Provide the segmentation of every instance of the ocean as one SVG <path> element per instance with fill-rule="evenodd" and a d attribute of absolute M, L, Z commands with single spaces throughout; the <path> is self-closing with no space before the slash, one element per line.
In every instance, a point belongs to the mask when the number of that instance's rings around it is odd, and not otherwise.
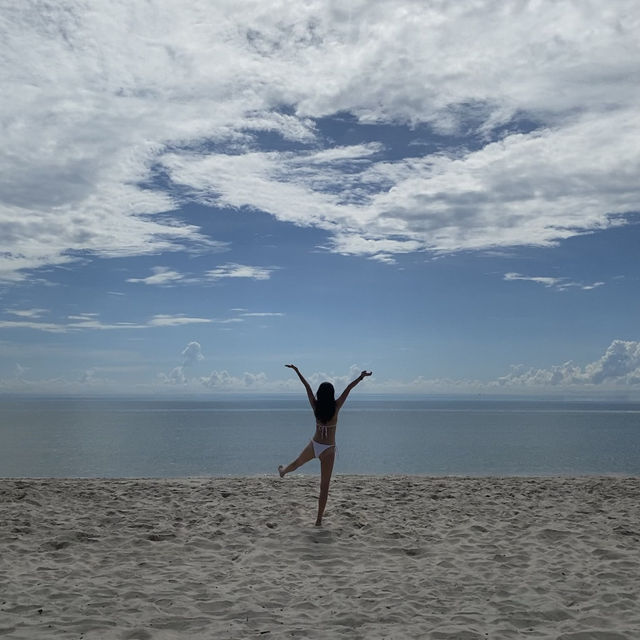
<path fill-rule="evenodd" d="M 222 400 L 173 400 L 110 398 L 0 398 L 0 477 L 180 477 L 276 474 L 277 465 L 290 463 L 308 443 L 314 431 L 314 419 L 305 397 L 239 397 Z M 498 476 L 548 475 L 640 475 L 640 403 L 623 402 L 401 399 L 360 396 L 349 400 L 341 412 L 337 433 L 338 455 L 333 473 L 382 475 L 391 474 Z M 314 459 L 296 473 L 318 474 L 320 464 Z"/>

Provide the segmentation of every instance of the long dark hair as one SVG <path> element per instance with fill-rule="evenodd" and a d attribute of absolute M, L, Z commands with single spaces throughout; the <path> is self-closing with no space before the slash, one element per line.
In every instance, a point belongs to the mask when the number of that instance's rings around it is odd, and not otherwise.
<path fill-rule="evenodd" d="M 336 403 L 334 393 L 334 388 L 332 384 L 328 382 L 322 382 L 319 387 L 316 394 L 316 405 L 314 413 L 316 418 L 320 423 L 325 424 L 329 422 L 334 416 L 336 409 Z"/>

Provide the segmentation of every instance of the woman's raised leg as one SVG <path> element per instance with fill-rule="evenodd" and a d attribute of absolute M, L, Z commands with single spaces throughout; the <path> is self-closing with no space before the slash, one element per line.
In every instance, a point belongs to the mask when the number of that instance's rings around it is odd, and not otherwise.
<path fill-rule="evenodd" d="M 285 467 L 284 468 L 281 464 L 278 468 L 279 473 L 280 477 L 284 477 L 284 475 L 293 471 L 307 462 L 314 458 L 314 452 L 312 444 L 310 442 L 295 460 Z"/>
<path fill-rule="evenodd" d="M 335 459 L 335 446 L 320 455 L 321 471 L 320 493 L 318 505 L 318 513 L 315 525 L 320 527 L 328 496 L 329 486 Z"/>

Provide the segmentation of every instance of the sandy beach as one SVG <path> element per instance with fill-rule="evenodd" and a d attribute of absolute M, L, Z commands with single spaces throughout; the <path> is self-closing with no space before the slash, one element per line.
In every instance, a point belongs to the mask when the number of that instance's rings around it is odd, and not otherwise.
<path fill-rule="evenodd" d="M 217 478 L 174 480 L 0 480 L 0 638 L 113 638 L 134 640 L 181 638 L 334 638 L 468 640 L 531 638 L 574 640 L 638 640 L 640 631 L 640 478 L 456 478 L 335 476 L 322 528 L 314 527 L 318 477 L 293 475 L 286 478 Z"/>

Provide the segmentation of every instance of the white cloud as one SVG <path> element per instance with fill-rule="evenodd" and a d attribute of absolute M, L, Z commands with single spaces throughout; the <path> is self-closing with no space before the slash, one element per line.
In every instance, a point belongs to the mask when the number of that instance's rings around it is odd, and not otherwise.
<path fill-rule="evenodd" d="M 365 144 L 335 147 L 312 153 L 308 156 L 307 161 L 311 163 L 325 163 L 334 164 L 341 161 L 349 161 L 355 159 L 367 157 L 380 152 L 384 149 L 382 145 L 378 143 Z"/>
<path fill-rule="evenodd" d="M 273 385 L 268 384 L 267 376 L 263 372 L 257 373 L 245 373 L 241 376 L 230 375 L 228 371 L 224 370 L 222 371 L 212 371 L 209 375 L 200 378 L 201 385 L 213 391 L 263 391 L 272 390 Z"/>
<path fill-rule="evenodd" d="M 408 253 L 420 250 L 421 246 L 420 241 L 406 239 L 402 240 L 386 238 L 374 238 L 356 233 L 344 233 L 340 232 L 333 237 L 331 243 L 331 247 L 334 251 L 343 255 L 367 255 L 377 260 L 385 262 L 392 262 L 392 254 L 397 254 Z"/>
<path fill-rule="evenodd" d="M 513 367 L 510 373 L 498 379 L 497 385 L 507 387 L 559 387 L 586 386 L 633 386 L 640 385 L 640 342 L 630 341 L 614 340 L 607 349 L 601 358 L 583 367 L 578 366 L 571 361 L 545 369 L 528 368 L 522 365 Z"/>
<path fill-rule="evenodd" d="M 67 327 L 65 325 L 61 325 L 54 323 L 39 322 L 19 321 L 0 320 L 0 328 L 11 329 L 29 329 L 52 333 L 63 333 L 67 331 Z"/>
<path fill-rule="evenodd" d="M 64 333 L 81 330 L 108 330 L 145 329 L 155 327 L 165 327 L 217 322 L 227 322 L 224 320 L 213 320 L 208 318 L 190 317 L 180 314 L 175 315 L 167 314 L 157 314 L 144 323 L 125 322 L 105 323 L 100 320 L 98 314 L 92 313 L 81 314 L 68 316 L 68 322 L 62 323 L 53 323 L 29 321 L 20 321 L 0 320 L 0 328 L 13 329 L 29 329 L 53 333 Z M 229 322 L 236 322 L 241 320 L 232 318 Z"/>
<path fill-rule="evenodd" d="M 622 382 L 626 384 L 640 384 L 640 342 L 615 340 L 610 345 L 603 356 L 597 361 L 586 366 L 585 374 L 589 382 L 595 384 L 600 384 L 611 381 L 616 382 Z"/>
<path fill-rule="evenodd" d="M 316 226 L 331 232 L 331 249 L 343 254 L 387 257 L 394 254 L 423 250 L 449 252 L 526 245 L 549 246 L 578 233 L 622 224 L 624 219 L 613 214 L 637 211 L 640 189 L 634 177 L 640 170 L 640 150 L 628 144 L 629 136 L 640 137 L 640 115 L 635 107 L 603 114 L 585 114 L 568 123 L 526 135 L 514 134 L 475 151 L 450 156 L 440 155 L 389 162 L 361 161 L 348 173 L 336 167 L 329 171 L 313 162 L 313 152 L 188 155 L 167 154 L 162 160 L 172 179 L 222 206 L 255 208 L 267 211 L 280 220 L 303 226 Z"/>
<path fill-rule="evenodd" d="M 83 314 L 68 316 L 69 323 L 63 326 L 65 331 L 69 329 L 74 330 L 86 329 L 103 330 L 138 329 L 144 328 L 145 325 L 127 322 L 109 323 L 103 323 L 99 318 L 98 314 L 92 313 L 85 313 Z"/>
<path fill-rule="evenodd" d="M 79 251 L 107 257 L 149 254 L 182 249 L 218 250 L 222 245 L 202 234 L 198 228 L 167 216 L 184 198 L 267 211 L 280 220 L 327 229 L 332 250 L 391 261 L 394 254 L 418 250 L 445 252 L 523 245 L 548 245 L 581 232 L 623 223 L 611 214 L 638 211 L 640 148 L 631 142 L 640 136 L 639 6 L 635 0 L 567 2 L 504 3 L 496 0 L 420 3 L 411 0 L 350 2 L 348 7 L 331 2 L 292 3 L 164 0 L 135 6 L 123 0 L 90 5 L 73 0 L 55 4 L 15 3 L 0 25 L 0 70 L 5 98 L 0 106 L 3 143 L 0 152 L 0 279 L 18 281 L 35 268 L 72 262 Z M 444 132 L 471 132 L 479 144 L 497 138 L 497 129 L 522 115 L 544 126 L 532 133 L 510 135 L 482 147 L 382 163 L 377 145 L 356 145 L 322 149 L 314 119 L 343 112 L 363 123 L 427 123 Z M 309 147 L 309 151 L 257 154 L 255 134 L 266 130 Z M 184 188 L 179 197 L 155 179 L 158 166 Z"/>
<path fill-rule="evenodd" d="M 587 284 L 570 280 L 569 278 L 563 277 L 533 276 L 524 276 L 514 272 L 504 274 L 504 280 L 509 281 L 528 281 L 543 285 L 548 288 L 553 288 L 562 291 L 573 288 L 578 288 L 584 290 L 592 290 L 604 285 L 604 282 L 599 281 Z"/>
<path fill-rule="evenodd" d="M 152 268 L 153 275 L 143 278 L 130 278 L 125 281 L 132 283 L 143 283 L 149 285 L 168 286 L 184 280 L 184 275 L 165 267 L 159 266 Z"/>
<path fill-rule="evenodd" d="M 96 376 L 96 371 L 93 367 L 84 371 L 80 378 L 80 383 L 88 385 L 94 385 L 101 382 Z"/>
<path fill-rule="evenodd" d="M 193 317 L 189 317 L 181 315 L 157 314 L 148 322 L 148 326 L 154 327 L 177 326 L 189 324 L 211 323 L 212 319 Z"/>
<path fill-rule="evenodd" d="M 189 370 L 196 364 L 204 359 L 200 343 L 191 340 L 181 353 L 182 359 L 182 364 L 173 368 L 168 374 L 160 373 L 157 378 L 165 384 L 178 385 L 183 386 L 190 383 Z"/>
<path fill-rule="evenodd" d="M 30 309 L 7 309 L 6 312 L 12 315 L 20 317 L 37 319 L 48 313 L 48 310 L 44 309 L 36 308 Z"/>
<path fill-rule="evenodd" d="M 228 263 L 207 271 L 202 277 L 183 274 L 165 267 L 158 266 L 152 268 L 153 275 L 143 278 L 128 278 L 127 283 L 141 283 L 158 286 L 173 286 L 177 284 L 202 284 L 214 282 L 226 278 L 243 278 L 259 280 L 268 280 L 276 267 L 259 267 L 232 263 Z"/>
<path fill-rule="evenodd" d="M 211 280 L 218 280 L 226 278 L 245 278 L 257 280 L 266 280 L 270 278 L 274 268 L 269 266 L 269 268 L 252 266 L 233 263 L 228 263 L 206 272 L 206 277 Z"/>
<path fill-rule="evenodd" d="M 160 379 L 167 383 L 172 384 L 183 385 L 187 383 L 187 377 L 184 370 L 184 366 L 178 366 L 171 370 L 167 376 L 164 376 L 164 374 L 160 374 Z"/>
<path fill-rule="evenodd" d="M 182 352 L 183 362 L 183 366 L 190 366 L 200 361 L 204 360 L 200 343 L 192 340 L 185 348 Z"/>
<path fill-rule="evenodd" d="M 529 281 L 537 283 L 542 284 L 547 287 L 552 287 L 560 284 L 563 280 L 563 278 L 551 277 L 543 277 L 537 276 L 531 277 L 523 276 L 519 274 L 514 272 L 504 274 L 504 280 L 510 281 L 517 280 Z"/>
<path fill-rule="evenodd" d="M 284 313 L 280 312 L 244 312 L 240 314 L 244 317 L 281 317 L 285 315 Z"/>

